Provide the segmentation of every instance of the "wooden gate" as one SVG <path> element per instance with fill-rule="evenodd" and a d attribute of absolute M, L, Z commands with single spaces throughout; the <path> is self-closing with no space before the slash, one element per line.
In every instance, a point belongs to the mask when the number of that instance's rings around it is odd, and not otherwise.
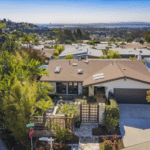
<path fill-rule="evenodd" d="M 99 121 L 99 105 L 95 104 L 81 104 L 80 107 L 80 117 L 81 123 L 98 123 Z"/>

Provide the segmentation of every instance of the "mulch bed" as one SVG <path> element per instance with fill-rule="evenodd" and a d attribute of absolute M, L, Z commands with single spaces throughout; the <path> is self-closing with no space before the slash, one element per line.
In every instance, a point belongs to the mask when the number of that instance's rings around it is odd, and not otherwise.
<path fill-rule="evenodd" d="M 106 128 L 105 126 L 100 126 L 92 129 L 92 134 L 94 135 L 98 135 L 96 136 L 101 135 L 115 135 L 113 134 L 121 135 L 121 134 L 120 130 L 119 125 L 114 132 L 109 132 Z"/>
<path fill-rule="evenodd" d="M 120 137 L 116 139 L 116 145 L 113 145 L 111 149 L 108 150 L 119 150 L 124 148 L 124 146 L 122 138 L 121 139 Z M 103 140 L 104 139 L 100 138 L 100 145 L 99 145 L 101 150 L 103 150 Z M 110 137 L 107 139 L 112 141 L 112 137 Z"/>

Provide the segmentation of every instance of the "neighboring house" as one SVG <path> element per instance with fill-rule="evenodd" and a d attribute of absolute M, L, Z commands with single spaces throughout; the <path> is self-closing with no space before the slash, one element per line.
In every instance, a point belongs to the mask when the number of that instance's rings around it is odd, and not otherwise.
<path fill-rule="evenodd" d="M 150 70 L 150 58 L 146 58 L 144 59 L 145 61 L 145 65 L 149 72 Z"/>
<path fill-rule="evenodd" d="M 143 48 L 137 49 L 136 48 L 134 49 L 120 48 L 112 48 L 112 50 L 117 51 L 118 51 L 120 56 L 123 58 L 136 57 L 140 55 L 141 55 L 142 59 L 148 57 L 150 57 L 150 50 L 149 50 L 145 48 L 141 49 Z"/>
<path fill-rule="evenodd" d="M 41 50 L 47 60 L 50 60 L 52 57 L 54 53 L 55 49 L 44 49 L 42 50 Z"/>
<path fill-rule="evenodd" d="M 84 59 L 88 57 L 91 58 L 98 58 L 103 55 L 102 50 L 94 49 L 91 48 L 92 46 L 91 47 L 84 44 L 81 46 L 76 46 L 76 45 L 69 48 L 66 48 L 58 57 L 62 59 L 66 58 L 65 57 L 65 56 L 73 54 L 74 58 L 77 59 Z"/>
<path fill-rule="evenodd" d="M 51 85 L 55 87 L 53 94 L 56 92 L 61 95 L 78 95 L 82 94 L 83 87 L 87 87 L 88 89 L 89 96 L 94 96 L 94 88 L 101 89 L 105 91 L 106 98 L 108 99 L 109 95 L 109 92 L 113 93 L 117 101 L 121 103 L 139 103 L 143 104 L 147 103 L 146 98 L 146 92 L 150 87 L 150 74 L 149 72 L 141 61 L 137 61 L 126 59 L 90 59 L 88 60 L 51 60 L 46 70 L 49 72 L 50 78 L 45 76 L 41 77 L 40 81 L 47 81 L 51 83 Z"/>

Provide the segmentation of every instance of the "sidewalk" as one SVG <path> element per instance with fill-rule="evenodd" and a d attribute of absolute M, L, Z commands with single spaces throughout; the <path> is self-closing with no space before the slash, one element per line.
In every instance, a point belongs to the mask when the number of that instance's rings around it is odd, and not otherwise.
<path fill-rule="evenodd" d="M 147 142 L 139 144 L 132 146 L 122 149 L 123 150 L 150 150 L 150 141 L 148 142 Z"/>

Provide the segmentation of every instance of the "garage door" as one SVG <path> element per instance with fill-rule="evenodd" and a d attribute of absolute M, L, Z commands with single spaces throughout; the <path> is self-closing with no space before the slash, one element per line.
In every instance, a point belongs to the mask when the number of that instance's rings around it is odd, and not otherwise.
<path fill-rule="evenodd" d="M 144 89 L 119 89 L 115 88 L 114 90 L 114 94 L 116 99 L 118 103 L 124 103 L 139 104 L 145 104 L 147 103 L 146 98 L 146 91 L 148 90 Z"/>

